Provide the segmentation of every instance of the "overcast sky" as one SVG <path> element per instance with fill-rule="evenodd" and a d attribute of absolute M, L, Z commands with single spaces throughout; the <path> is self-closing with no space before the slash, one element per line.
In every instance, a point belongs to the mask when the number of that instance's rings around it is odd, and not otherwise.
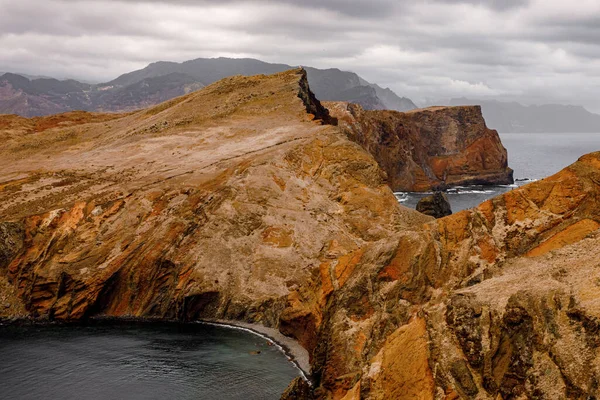
<path fill-rule="evenodd" d="M 369 81 L 388 87 L 422 105 L 426 100 L 455 97 L 512 99 L 527 103 L 563 103 L 583 105 L 595 112 L 600 112 L 600 0 L 300 0 L 264 1 L 124 0 L 0 0 L 0 70 L 61 78 L 70 77 L 92 81 L 105 81 L 158 60 L 183 61 L 200 57 L 251 57 L 267 61 L 324 68 L 335 67 L 356 72 Z"/>

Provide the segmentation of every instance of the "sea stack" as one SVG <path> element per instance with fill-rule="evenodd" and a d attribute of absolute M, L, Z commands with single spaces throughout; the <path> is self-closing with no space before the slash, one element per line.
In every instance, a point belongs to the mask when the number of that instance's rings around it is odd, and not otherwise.
<path fill-rule="evenodd" d="M 451 207 L 447 197 L 445 193 L 441 192 L 434 192 L 434 194 L 427 196 L 423 198 L 417 203 L 416 210 L 426 215 L 431 216 L 435 218 L 441 218 L 452 214 Z"/>

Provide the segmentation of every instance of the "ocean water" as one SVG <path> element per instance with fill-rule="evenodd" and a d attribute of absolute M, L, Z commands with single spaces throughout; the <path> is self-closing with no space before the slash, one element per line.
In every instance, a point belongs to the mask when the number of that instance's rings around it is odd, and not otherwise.
<path fill-rule="evenodd" d="M 515 184 L 500 186 L 475 186 L 459 187 L 451 189 L 447 193 L 453 212 L 474 207 L 491 198 L 520 186 L 536 180 L 542 179 L 555 173 L 574 162 L 583 155 L 595 151 L 600 151 L 600 133 L 569 133 L 539 134 L 512 133 L 508 134 L 500 134 L 501 140 L 508 153 L 508 164 L 514 171 Z M 397 192 L 396 196 L 401 203 L 408 207 L 415 208 L 418 201 L 430 193 Z"/>
<path fill-rule="evenodd" d="M 198 324 L 186 325 L 160 325 L 120 324 L 107 326 L 0 327 L 0 398 L 16 400 L 43 399 L 77 400 L 156 399 L 165 400 L 194 399 L 211 400 L 242 399 L 247 400 L 278 399 L 291 380 L 300 375 L 299 371 L 284 354 L 261 337 L 245 332 L 221 327 Z"/>

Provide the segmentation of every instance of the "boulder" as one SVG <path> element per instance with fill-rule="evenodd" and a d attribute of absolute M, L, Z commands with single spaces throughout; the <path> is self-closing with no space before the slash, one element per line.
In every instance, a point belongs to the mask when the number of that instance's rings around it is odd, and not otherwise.
<path fill-rule="evenodd" d="M 451 207 L 448 199 L 445 193 L 441 192 L 435 192 L 432 195 L 424 197 L 417 202 L 416 210 L 426 215 L 431 216 L 435 218 L 441 218 L 452 214 Z"/>

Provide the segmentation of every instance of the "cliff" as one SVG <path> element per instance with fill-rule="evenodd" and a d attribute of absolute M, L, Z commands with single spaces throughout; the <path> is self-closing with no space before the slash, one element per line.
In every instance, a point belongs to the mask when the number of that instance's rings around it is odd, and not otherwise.
<path fill-rule="evenodd" d="M 333 126 L 326 111 L 310 92 L 303 69 L 268 76 L 227 78 L 203 90 L 134 114 L 118 115 L 75 113 L 32 119 L 1 116 L 0 203 L 0 274 L 12 290 L 2 315 L 22 314 L 23 307 L 36 319 L 77 320 L 91 315 L 136 316 L 189 320 L 205 317 L 232 319 L 278 326 L 291 289 L 306 286 L 324 258 L 339 251 L 326 245 L 336 242 L 354 248 L 389 235 L 393 229 L 425 221 L 417 212 L 399 208 L 375 160 Z"/>
<path fill-rule="evenodd" d="M 136 113 L 113 115 L 76 113 L 33 119 L 0 115 L 0 318 L 71 321 L 96 316 L 132 316 L 186 321 L 215 318 L 261 323 L 295 339 L 310 352 L 314 386 L 295 380 L 283 398 L 325 399 L 466 398 L 579 398 L 598 395 L 599 370 L 598 336 L 600 316 L 597 262 L 600 220 L 600 153 L 589 154 L 558 174 L 507 193 L 476 208 L 435 220 L 398 204 L 376 159 L 360 145 L 348 139 L 348 123 L 341 118 L 341 127 L 311 93 L 303 69 L 266 76 L 228 78 L 196 92 Z M 393 113 L 387 122 L 407 117 Z"/>
<path fill-rule="evenodd" d="M 341 127 L 347 134 L 349 138 L 362 146 L 373 155 L 387 175 L 387 181 L 394 191 L 420 191 L 439 190 L 451 186 L 474 184 L 513 184 L 512 171 L 507 165 L 507 154 L 496 131 L 488 129 L 482 116 L 480 106 L 434 107 L 403 112 L 387 111 L 368 111 L 355 104 L 341 103 L 325 103 L 332 115 L 338 119 Z"/>
<path fill-rule="evenodd" d="M 598 337 L 600 326 L 598 251 L 600 247 L 600 185 L 600 156 L 599 152 L 582 157 L 578 162 L 553 176 L 505 194 L 475 208 L 425 224 L 422 228 L 402 231 L 395 236 L 362 247 L 351 275 L 340 281 L 326 275 L 311 291 L 313 297 L 322 300 L 310 312 L 325 317 L 314 341 L 313 364 L 316 388 L 307 398 L 360 399 L 440 399 L 592 398 L 598 395 L 600 355 Z M 299 323 L 294 333 L 300 338 L 307 335 Z M 346 265 L 345 258 L 328 261 L 334 265 Z M 296 382 L 290 390 L 299 390 L 303 384 Z"/>

